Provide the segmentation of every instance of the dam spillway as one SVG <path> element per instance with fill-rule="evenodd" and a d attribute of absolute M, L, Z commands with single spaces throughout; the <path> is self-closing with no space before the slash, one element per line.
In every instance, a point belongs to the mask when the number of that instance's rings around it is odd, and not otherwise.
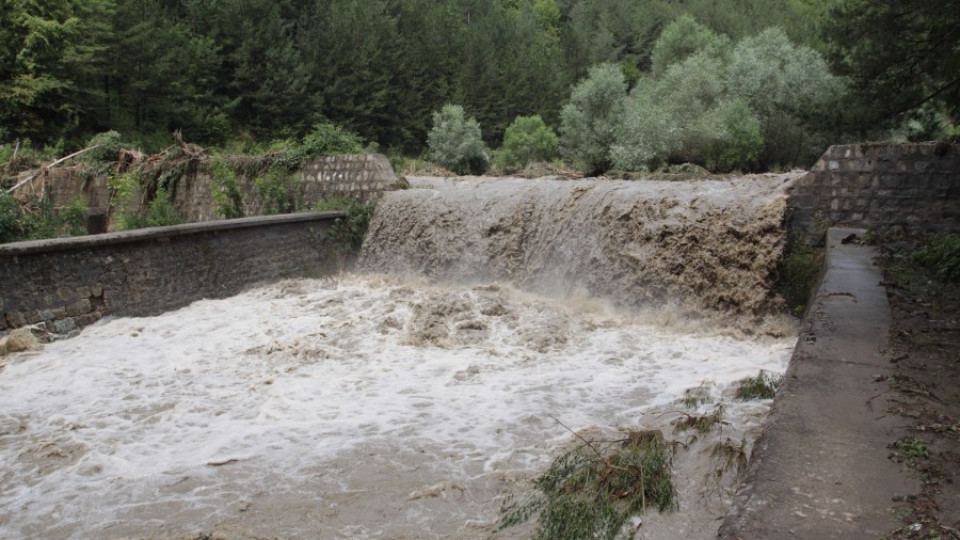
<path fill-rule="evenodd" d="M 669 430 L 670 415 L 689 388 L 702 388 L 711 405 L 725 404 L 724 436 L 738 441 L 755 432 L 769 403 L 733 402 L 732 383 L 763 370 L 783 373 L 793 345 L 792 335 L 770 311 L 777 301 L 770 289 L 771 271 L 782 248 L 783 176 L 717 182 L 628 183 L 501 180 L 423 180 L 407 191 L 390 194 L 377 213 L 361 258 L 363 272 L 316 280 L 288 280 L 222 300 L 206 300 L 157 317 L 106 319 L 71 339 L 7 358 L 0 375 L 0 457 L 8 465 L 0 479 L 0 538 L 194 538 L 210 532 L 229 538 L 523 538 L 529 528 L 495 532 L 498 506 L 507 495 L 529 489 L 529 482 L 577 433 L 602 433 L 637 424 Z M 645 517 L 645 538 L 712 537 L 725 495 L 706 482 L 711 460 L 694 447 L 674 460 L 682 488 L 682 515 Z"/>
<path fill-rule="evenodd" d="M 764 314 L 777 306 L 773 290 L 776 268 L 785 246 L 784 220 L 786 184 L 797 174 L 733 177 L 720 181 L 573 181 L 510 179 L 460 179 L 410 178 L 411 183 L 420 189 L 393 193 L 379 208 L 363 250 L 362 266 L 376 270 L 405 271 L 447 281 L 504 280 L 528 290 L 564 295 L 579 288 L 596 297 L 614 298 L 626 307 L 659 306 L 672 299 L 694 309 L 716 311 L 725 315 Z"/>

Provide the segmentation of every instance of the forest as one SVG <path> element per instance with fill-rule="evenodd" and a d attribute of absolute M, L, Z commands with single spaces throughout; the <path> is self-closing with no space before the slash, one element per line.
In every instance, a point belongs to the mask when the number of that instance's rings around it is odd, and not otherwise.
<path fill-rule="evenodd" d="M 22 147 L 56 157 L 84 147 L 95 135 L 113 131 L 125 145 L 151 153 L 170 145 L 176 129 L 191 143 L 251 153 L 308 136 L 319 126 L 333 126 L 358 136 L 368 148 L 397 156 L 425 156 L 460 172 L 480 171 L 495 163 L 508 170 L 530 159 L 563 159 L 587 173 L 653 169 L 667 164 L 692 162 L 714 171 L 760 171 L 810 165 L 829 144 L 850 140 L 927 140 L 957 134 L 960 93 L 960 0 L 1 0 L 0 5 L 0 164 Z"/>

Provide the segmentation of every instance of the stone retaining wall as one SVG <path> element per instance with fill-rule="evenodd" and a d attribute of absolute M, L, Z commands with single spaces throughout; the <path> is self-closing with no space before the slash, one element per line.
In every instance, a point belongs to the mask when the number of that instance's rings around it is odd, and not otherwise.
<path fill-rule="evenodd" d="M 323 156 L 306 164 L 300 174 L 303 181 L 302 208 L 308 208 L 311 204 L 333 198 L 355 199 L 370 204 L 376 203 L 385 192 L 404 187 L 405 182 L 393 169 L 387 157 L 381 154 Z M 47 171 L 17 191 L 16 196 L 23 198 L 35 198 L 48 192 L 54 205 L 59 207 L 80 199 L 89 207 L 106 211 L 110 205 L 109 179 L 106 174 L 90 175 L 79 165 L 58 167 Z M 173 207 L 185 222 L 201 222 L 221 219 L 217 212 L 210 175 L 203 173 L 187 174 L 178 181 L 172 192 Z M 252 178 L 238 178 L 238 187 L 242 195 L 244 216 L 261 215 L 263 203 Z"/>
<path fill-rule="evenodd" d="M 221 298 L 235 295 L 251 285 L 289 277 L 314 277 L 335 269 L 338 261 L 325 235 L 335 219 L 344 215 L 340 211 L 237 219 L 72 238 L 13 243 L 0 246 L 0 332 L 26 325 L 43 324 L 50 333 L 65 334 L 92 323 L 107 315 L 130 316 L 147 316 L 182 307 L 202 298 Z"/>
<path fill-rule="evenodd" d="M 377 202 L 384 192 L 394 190 L 401 186 L 402 180 L 393 170 L 386 156 L 379 154 L 364 155 L 343 155 L 318 158 L 306 164 L 300 174 L 303 182 L 301 208 L 307 208 L 314 203 L 334 198 L 354 199 L 370 204 Z M 184 177 L 177 186 L 173 198 L 173 204 L 178 213 L 188 222 L 208 221 L 220 219 L 217 214 L 210 177 L 202 173 Z M 243 215 L 260 215 L 263 210 L 263 203 L 253 178 L 237 178 L 237 184 L 243 200 Z"/>
<path fill-rule="evenodd" d="M 344 197 L 362 201 L 369 204 L 375 203 L 387 191 L 398 189 L 403 182 L 393 169 L 388 159 L 383 154 L 371 154 L 367 155 L 352 155 L 321 157 L 307 164 L 302 171 L 306 192 L 304 197 L 308 200 L 325 200 L 332 197 Z"/>
<path fill-rule="evenodd" d="M 788 201 L 788 224 L 791 230 L 805 235 L 808 239 L 821 238 L 828 227 L 838 225 L 861 227 L 880 227 L 901 226 L 933 232 L 960 231 L 960 144 L 865 144 L 832 146 L 807 174 L 793 186 Z"/>

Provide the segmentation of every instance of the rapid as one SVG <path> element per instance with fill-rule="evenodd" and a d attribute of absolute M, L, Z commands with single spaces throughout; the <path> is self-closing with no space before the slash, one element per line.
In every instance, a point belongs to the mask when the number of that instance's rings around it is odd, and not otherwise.
<path fill-rule="evenodd" d="M 529 538 L 533 524 L 497 531 L 498 509 L 506 497 L 531 491 L 531 480 L 578 437 L 609 437 L 629 428 L 660 429 L 679 444 L 673 461 L 680 508 L 671 514 L 647 513 L 636 538 L 712 538 L 735 486 L 736 468 L 716 454 L 721 445 L 749 450 L 771 403 L 733 400 L 734 382 L 762 371 L 784 372 L 795 340 L 795 323 L 776 315 L 779 301 L 772 289 L 783 244 L 784 191 L 792 176 L 769 175 L 719 181 L 649 182 L 414 178 L 411 189 L 388 194 L 375 215 L 356 271 L 319 279 L 288 280 L 253 289 L 233 298 L 201 301 L 158 317 L 104 319 L 75 337 L 1 359 L 0 379 L 0 538 L 87 539 L 152 538 Z M 673 422 L 694 411 L 712 411 L 723 406 L 723 423 L 706 436 L 675 431 Z M 692 410 L 682 402 L 692 393 L 699 397 Z"/>

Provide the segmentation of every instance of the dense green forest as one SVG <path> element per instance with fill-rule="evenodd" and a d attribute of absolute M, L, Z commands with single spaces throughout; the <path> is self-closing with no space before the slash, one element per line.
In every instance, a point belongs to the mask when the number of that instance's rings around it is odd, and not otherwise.
<path fill-rule="evenodd" d="M 651 168 L 666 163 L 691 161 L 715 170 L 759 170 L 808 164 L 830 143 L 846 139 L 884 138 L 925 139 L 955 132 L 960 99 L 960 0 L 0 0 L 0 142 L 7 150 L 17 142 L 60 154 L 80 148 L 95 134 L 115 130 L 126 143 L 150 152 L 169 145 L 174 129 L 192 143 L 249 150 L 270 141 L 303 137 L 320 123 L 334 123 L 395 154 L 423 155 L 439 112 L 450 103 L 483 131 L 476 152 L 499 148 L 515 119 L 557 134 L 560 154 L 590 171 Z"/>

